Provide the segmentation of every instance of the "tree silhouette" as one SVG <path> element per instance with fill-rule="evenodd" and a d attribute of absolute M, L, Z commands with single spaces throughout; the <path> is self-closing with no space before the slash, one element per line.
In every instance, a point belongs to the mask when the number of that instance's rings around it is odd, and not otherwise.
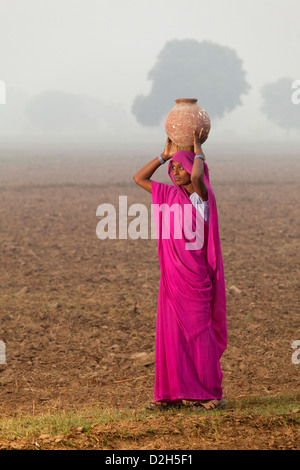
<path fill-rule="evenodd" d="M 300 105 L 294 104 L 292 101 L 292 95 L 293 93 L 292 84 L 295 80 L 288 78 L 282 78 L 273 83 L 265 84 L 262 88 L 261 92 L 263 101 L 263 105 L 261 109 L 266 116 L 277 125 L 287 130 L 294 128 L 300 128 Z"/>
<path fill-rule="evenodd" d="M 242 68 L 242 62 L 237 56 L 234 50 L 208 41 L 199 42 L 195 40 L 174 40 L 167 42 L 164 48 L 160 53 L 153 69 L 149 72 L 148 77 L 152 82 L 152 89 L 148 96 L 139 95 L 135 98 L 132 108 L 132 112 L 140 124 L 147 126 L 157 126 L 163 118 L 175 104 L 175 98 L 198 98 L 198 104 L 205 108 L 211 117 L 223 117 L 225 113 L 234 109 L 237 105 L 241 105 L 241 95 L 248 92 L 249 86 L 245 79 L 245 73 Z"/>

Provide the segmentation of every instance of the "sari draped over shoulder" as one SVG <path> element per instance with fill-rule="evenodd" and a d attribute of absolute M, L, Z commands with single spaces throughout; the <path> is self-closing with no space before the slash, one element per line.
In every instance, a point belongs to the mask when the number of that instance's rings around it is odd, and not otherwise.
<path fill-rule="evenodd" d="M 181 151 L 175 154 L 169 163 L 168 173 L 174 185 L 151 181 L 153 210 L 158 248 L 159 263 L 161 272 L 157 308 L 155 357 L 155 380 L 154 393 L 156 401 L 184 399 L 189 400 L 222 398 L 222 374 L 220 366 L 220 359 L 227 345 L 226 300 L 224 273 L 219 233 L 217 207 L 215 197 L 210 185 L 207 165 L 204 161 L 204 181 L 208 190 L 209 212 L 209 225 L 205 222 L 193 205 L 184 187 L 175 183 L 171 167 L 172 161 L 177 160 L 190 174 L 192 169 L 194 153 Z"/>

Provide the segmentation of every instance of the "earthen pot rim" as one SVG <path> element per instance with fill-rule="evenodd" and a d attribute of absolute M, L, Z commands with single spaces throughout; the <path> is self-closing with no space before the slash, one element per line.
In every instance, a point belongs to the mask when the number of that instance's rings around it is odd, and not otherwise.
<path fill-rule="evenodd" d="M 175 100 L 176 104 L 183 103 L 197 103 L 198 99 L 192 98 L 180 98 Z"/>

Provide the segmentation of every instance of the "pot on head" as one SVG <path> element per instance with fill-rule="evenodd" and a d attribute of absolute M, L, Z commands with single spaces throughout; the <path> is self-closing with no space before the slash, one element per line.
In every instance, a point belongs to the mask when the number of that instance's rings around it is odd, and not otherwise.
<path fill-rule="evenodd" d="M 199 134 L 203 127 L 203 132 L 201 138 L 201 143 L 205 142 L 210 131 L 211 125 L 210 119 L 208 114 L 204 108 L 197 104 L 197 99 L 182 98 L 175 100 L 176 104 L 170 111 L 167 116 L 165 122 L 165 131 L 169 138 L 178 146 L 180 150 L 184 150 L 193 151 L 193 144 L 194 142 L 193 131 Z"/>

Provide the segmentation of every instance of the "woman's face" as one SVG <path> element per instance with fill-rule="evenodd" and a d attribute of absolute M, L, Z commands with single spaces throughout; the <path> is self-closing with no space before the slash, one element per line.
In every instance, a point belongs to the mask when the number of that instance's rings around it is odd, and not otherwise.
<path fill-rule="evenodd" d="M 181 164 L 175 161 L 172 161 L 172 165 L 171 167 L 173 174 L 174 179 L 176 184 L 179 185 L 184 185 L 189 184 L 191 183 L 190 174 L 185 170 L 184 169 Z"/>

